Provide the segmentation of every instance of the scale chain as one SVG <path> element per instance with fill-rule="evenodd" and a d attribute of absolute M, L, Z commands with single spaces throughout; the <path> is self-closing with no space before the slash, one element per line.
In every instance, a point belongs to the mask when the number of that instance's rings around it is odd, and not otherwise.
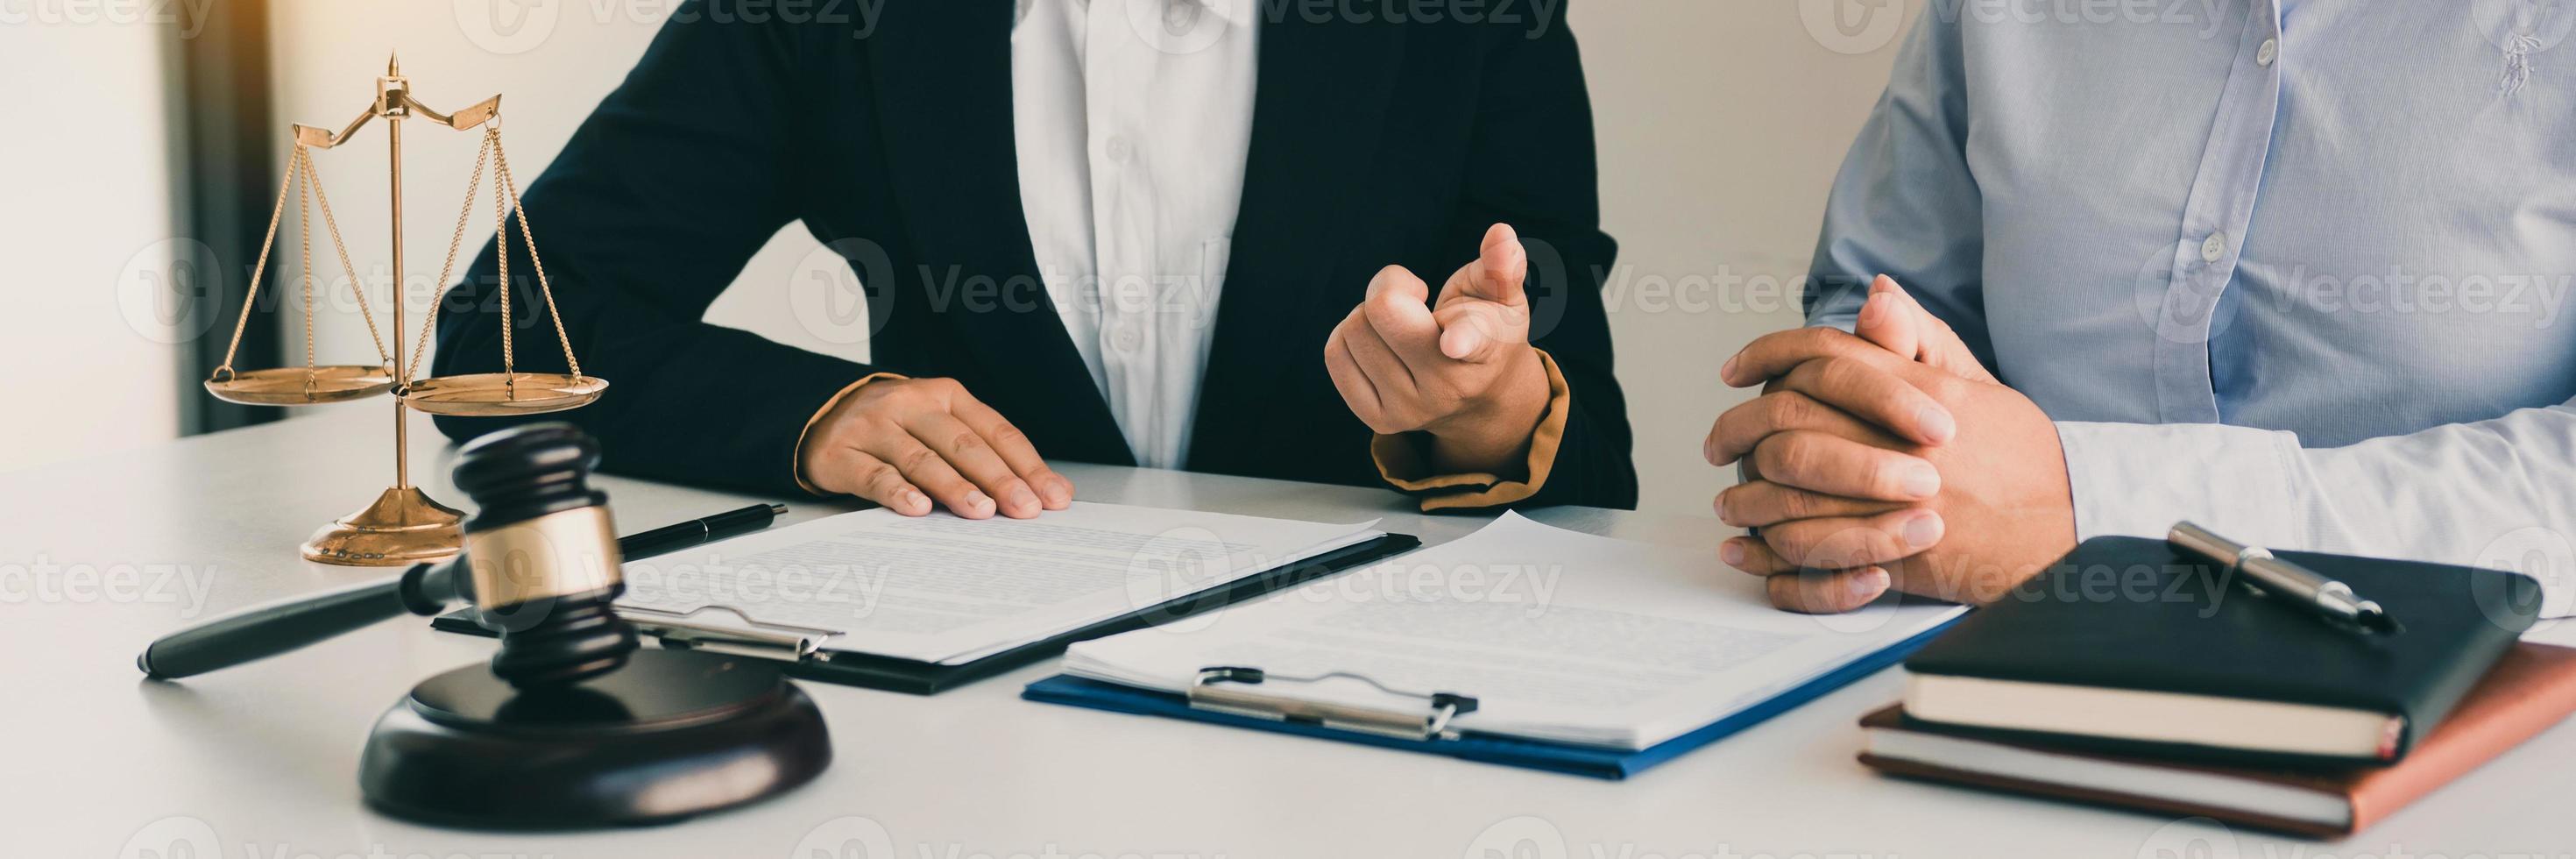
<path fill-rule="evenodd" d="M 569 374 L 576 383 L 584 378 L 551 291 L 550 284 L 535 244 L 531 225 L 506 158 L 506 151 L 501 147 L 496 128 L 494 140 L 494 157 L 499 187 L 506 190 L 518 219 L 521 233 L 540 287 L 542 297 L 565 358 Z"/>
<path fill-rule="evenodd" d="M 497 167 L 496 157 L 495 183 L 496 239 L 495 250 L 497 262 L 497 287 L 500 293 L 500 308 L 505 387 L 515 399 L 514 331 L 515 319 L 512 309 L 512 283 L 509 277 L 509 264 L 508 221 L 510 197 L 500 188 L 502 169 Z"/>
<path fill-rule="evenodd" d="M 306 156 L 306 147 L 299 142 L 291 154 L 289 168 L 282 177 L 260 253 L 246 291 L 243 313 L 237 316 L 236 326 L 226 351 L 224 360 L 214 372 L 230 376 L 234 360 L 259 289 L 282 216 L 288 193 L 295 185 L 298 175 L 296 167 Z"/>
<path fill-rule="evenodd" d="M 358 302 L 380 360 L 390 365 L 392 357 L 372 315 L 371 303 L 366 295 L 356 274 L 327 198 L 327 193 L 318 177 L 318 171 L 310 155 L 303 160 L 307 182 L 319 204 L 336 253 L 349 281 L 352 294 Z M 307 335 L 308 339 L 308 365 L 310 361 L 311 342 L 310 300 L 308 295 Z M 394 300 L 400 301 L 401 284 L 394 284 Z M 308 273 L 310 268 L 310 251 L 308 238 L 305 263 Z M 309 235 L 309 215 L 304 222 L 304 232 Z"/>
<path fill-rule="evenodd" d="M 312 395 L 315 385 L 315 334 L 313 328 L 314 303 L 313 298 L 310 231 L 313 184 L 310 153 L 300 160 L 305 178 L 299 186 L 299 240 L 301 244 L 301 263 L 299 272 L 303 298 L 303 323 L 306 364 L 305 392 L 308 398 Z"/>
<path fill-rule="evenodd" d="M 417 372 L 422 363 L 426 347 L 432 336 L 446 295 L 450 290 L 448 284 L 474 206 L 475 196 L 479 193 L 483 172 L 497 138 L 498 128 L 487 128 L 470 177 L 464 202 L 437 282 L 440 286 L 427 313 L 422 329 L 416 340 L 409 366 Z"/>
<path fill-rule="evenodd" d="M 317 361 L 313 321 L 315 308 L 311 244 L 311 212 L 318 201 L 335 249 L 368 326 L 373 344 L 384 362 L 392 359 L 372 315 L 371 302 L 367 299 L 349 257 L 308 146 L 298 143 L 289 158 L 256 263 L 246 290 L 244 312 L 239 315 L 223 361 L 212 375 L 229 379 L 234 373 L 232 365 L 255 303 L 283 218 L 284 207 L 290 193 L 298 200 L 300 260 L 299 280 L 302 288 L 307 395 L 314 386 Z"/>

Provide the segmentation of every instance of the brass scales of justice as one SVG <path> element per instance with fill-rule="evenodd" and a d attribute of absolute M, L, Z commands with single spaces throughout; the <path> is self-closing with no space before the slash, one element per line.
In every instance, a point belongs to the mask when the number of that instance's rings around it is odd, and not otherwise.
<path fill-rule="evenodd" d="M 451 556 L 462 548 L 461 512 L 431 499 L 407 479 L 407 410 L 454 416 L 515 416 L 566 410 L 591 403 L 607 388 L 607 381 L 582 374 L 558 312 L 500 140 L 499 95 L 448 115 L 416 102 L 395 60 L 390 59 L 371 106 L 340 131 L 294 124 L 294 145 L 240 317 L 224 359 L 203 384 L 215 398 L 249 405 L 296 406 L 343 402 L 391 393 L 394 401 L 394 484 L 368 506 L 319 528 L 300 548 L 304 558 L 327 564 L 373 566 L 407 565 Z M 404 120 L 417 116 L 459 131 L 485 130 L 433 301 L 407 362 L 401 352 L 404 317 L 402 294 L 404 266 L 402 136 Z M 335 148 L 379 116 L 385 120 L 390 150 L 390 187 L 393 350 L 387 349 L 319 181 L 310 150 Z M 493 170 L 503 356 L 503 372 L 414 379 L 431 337 L 488 162 Z M 238 371 L 231 366 L 264 276 L 288 195 L 299 187 L 305 366 Z M 330 237 L 382 363 L 376 365 L 315 365 L 313 343 L 312 204 L 318 201 Z M 570 373 L 515 372 L 509 280 L 509 227 L 513 214 Z"/>

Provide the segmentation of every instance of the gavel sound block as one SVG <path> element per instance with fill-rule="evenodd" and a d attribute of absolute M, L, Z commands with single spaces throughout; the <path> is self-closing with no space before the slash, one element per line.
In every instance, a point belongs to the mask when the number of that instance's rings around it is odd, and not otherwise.
<path fill-rule="evenodd" d="M 407 612 L 433 615 L 458 598 L 471 604 L 479 621 L 500 634 L 500 648 L 490 663 L 448 670 L 421 683 L 378 720 L 361 757 L 359 779 L 366 802 L 390 815 L 434 824 L 502 829 L 558 829 L 664 823 L 789 791 L 818 775 L 831 762 L 830 740 L 818 709 L 771 661 L 691 651 L 641 648 L 634 628 L 614 615 L 610 605 L 623 590 L 615 532 L 604 497 L 586 482 L 598 456 L 595 444 L 569 425 L 540 423 L 479 438 L 464 449 L 454 479 L 480 510 L 464 523 L 465 552 L 451 561 L 416 566 L 397 579 L 249 610 L 156 640 L 137 661 L 147 674 L 162 679 L 185 677 L 289 650 Z"/>

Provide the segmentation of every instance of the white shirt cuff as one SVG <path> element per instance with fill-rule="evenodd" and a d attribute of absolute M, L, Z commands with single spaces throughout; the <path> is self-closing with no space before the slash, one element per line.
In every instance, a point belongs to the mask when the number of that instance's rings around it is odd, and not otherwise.
<path fill-rule="evenodd" d="M 2289 548 L 2311 545 L 2295 482 L 2298 441 L 2293 433 L 2209 424 L 2148 424 L 2057 422 L 2067 468 L 2078 540 L 2115 535 L 2163 539 L 2176 521 L 2190 520 L 2241 543 Z"/>

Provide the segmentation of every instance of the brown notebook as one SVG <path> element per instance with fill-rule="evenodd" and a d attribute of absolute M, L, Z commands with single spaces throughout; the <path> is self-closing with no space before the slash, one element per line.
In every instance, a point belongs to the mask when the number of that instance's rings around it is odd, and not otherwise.
<path fill-rule="evenodd" d="M 2167 814 L 2205 816 L 2232 823 L 2316 837 L 2355 833 L 2576 713 L 2576 649 L 2524 643 L 2515 645 L 2412 753 L 2399 765 L 2297 769 L 2209 764 L 2103 752 L 1909 720 L 1897 705 L 1878 710 L 1860 721 L 1869 739 L 1860 762 L 1882 773 Z"/>

